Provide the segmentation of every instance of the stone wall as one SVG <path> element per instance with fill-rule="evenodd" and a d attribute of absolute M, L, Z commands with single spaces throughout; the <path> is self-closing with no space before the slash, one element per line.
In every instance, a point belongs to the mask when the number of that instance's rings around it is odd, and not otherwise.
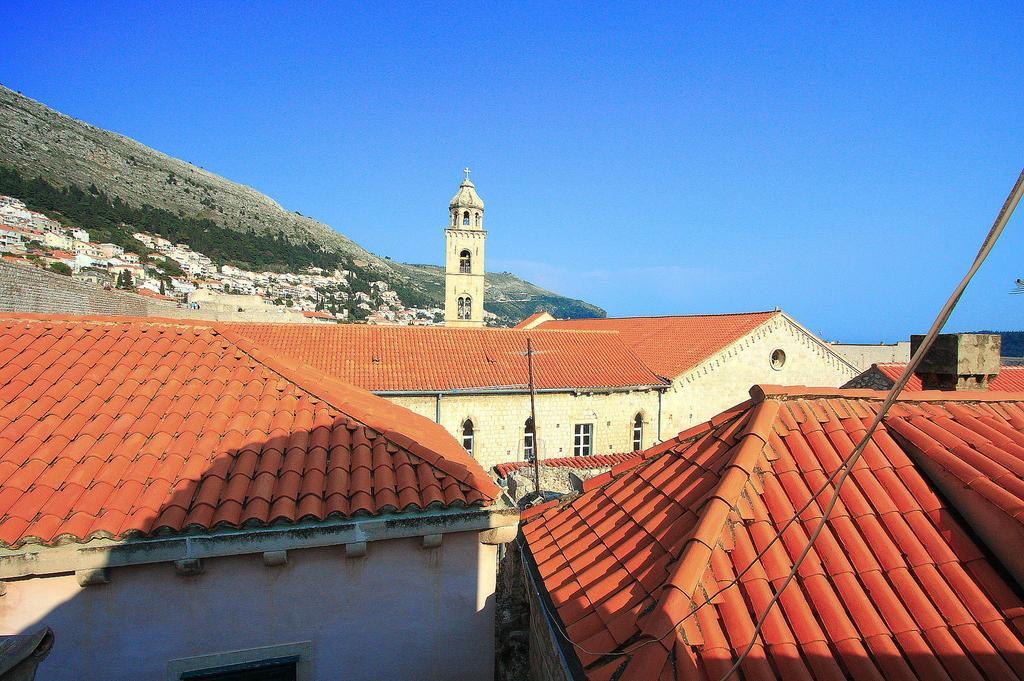
<path fill-rule="evenodd" d="M 857 344 L 830 343 L 831 348 L 846 359 L 861 371 L 866 370 L 874 364 L 883 363 L 907 363 L 910 358 L 910 341 L 902 341 L 894 344 L 879 344 L 875 345 Z"/>
<path fill-rule="evenodd" d="M 664 397 L 661 438 L 666 439 L 723 411 L 749 398 L 749 388 L 756 384 L 799 385 L 825 387 L 838 387 L 853 378 L 859 372 L 825 343 L 784 315 L 779 315 L 691 370 L 675 378 L 671 387 Z M 786 356 L 781 366 L 773 365 L 772 356 L 779 349 Z"/>
<path fill-rule="evenodd" d="M 530 556 L 523 557 L 524 589 L 529 611 L 528 656 L 531 681 L 571 681 L 570 663 L 564 658 L 558 644 L 558 636 L 547 617 L 541 602 L 542 595 L 537 590 L 542 587 L 534 583 L 536 573 L 532 574 L 529 566 Z"/>
<path fill-rule="evenodd" d="M 21 265 L 0 261 L 0 312 L 24 312 L 107 315 L 150 316 L 172 316 L 175 304 L 120 291 L 107 291 L 100 286 L 27 265 Z"/>
<path fill-rule="evenodd" d="M 102 286 L 78 280 L 36 267 L 0 261 L 0 312 L 21 312 L 55 314 L 134 316 L 139 317 L 159 317 L 216 321 L 233 321 L 311 323 L 315 322 L 288 308 L 273 306 L 239 312 L 235 310 L 207 309 L 194 310 L 176 303 L 118 290 L 105 290 Z"/>
<path fill-rule="evenodd" d="M 593 423 L 592 455 L 632 451 L 633 419 L 638 412 L 644 416 L 643 448 L 657 444 L 658 390 L 651 389 L 628 392 L 600 393 L 541 393 L 536 398 L 538 451 L 541 458 L 555 458 L 573 455 L 574 425 L 581 423 Z M 499 463 L 523 460 L 524 430 L 526 421 L 530 414 L 529 394 L 489 394 L 481 395 L 445 394 L 441 396 L 440 423 L 461 443 L 463 422 L 469 418 L 474 424 L 474 457 L 487 469 Z M 438 396 L 392 396 L 381 393 L 386 399 L 436 421 Z"/>

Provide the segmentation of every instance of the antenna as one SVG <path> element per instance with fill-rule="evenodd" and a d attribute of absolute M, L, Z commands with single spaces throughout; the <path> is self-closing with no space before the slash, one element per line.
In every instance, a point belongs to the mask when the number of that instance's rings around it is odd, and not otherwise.
<path fill-rule="evenodd" d="M 535 487 L 535 493 L 539 496 L 540 492 L 539 469 L 539 460 L 538 441 L 536 433 L 537 425 L 535 407 L 535 388 L 532 338 L 527 337 L 527 354 L 529 374 L 530 408 L 531 416 L 530 421 L 533 450 L 533 468 Z"/>

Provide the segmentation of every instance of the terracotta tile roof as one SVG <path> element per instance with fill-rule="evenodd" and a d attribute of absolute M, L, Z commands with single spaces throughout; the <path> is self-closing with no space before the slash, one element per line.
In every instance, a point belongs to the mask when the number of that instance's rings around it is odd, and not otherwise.
<path fill-rule="evenodd" d="M 501 493 L 489 476 L 441 426 L 372 394 L 323 375 L 312 368 L 268 354 L 240 336 L 200 323 L 150 319 L 49 317 L 42 315 L 1 315 L 0 320 L 0 544 L 14 547 L 26 542 L 84 541 L 97 536 L 120 538 L 157 533 L 234 528 L 437 507 L 488 505 Z"/>
<path fill-rule="evenodd" d="M 303 311 L 303 316 L 307 318 L 324 319 L 335 319 L 334 315 L 327 311 Z"/>
<path fill-rule="evenodd" d="M 523 329 L 531 328 L 539 319 L 546 317 L 550 317 L 550 313 L 543 311 L 538 311 L 517 323 L 514 328 Z"/>
<path fill-rule="evenodd" d="M 587 330 L 618 331 L 625 343 L 650 367 L 661 376 L 672 378 L 683 373 L 731 344 L 780 313 L 775 311 L 745 313 L 652 317 L 603 318 L 546 321 L 535 328 L 545 330 Z"/>
<path fill-rule="evenodd" d="M 540 466 L 579 469 L 583 470 L 607 467 L 611 467 L 626 461 L 639 458 L 641 452 L 604 454 L 543 459 L 540 460 Z M 502 478 L 506 477 L 511 473 L 523 468 L 532 466 L 532 462 L 522 461 L 517 461 L 495 465 L 494 469 L 497 475 Z"/>
<path fill-rule="evenodd" d="M 153 291 L 147 288 L 140 288 L 135 292 L 139 295 L 146 297 L 162 300 L 175 301 L 175 298 L 162 294 Z"/>
<path fill-rule="evenodd" d="M 581 496 L 532 508 L 523 532 L 560 622 L 573 642 L 592 652 L 575 651 L 588 679 L 719 679 L 753 637 L 754 625 L 816 526 L 823 505 L 813 505 L 742 579 L 728 586 L 852 450 L 881 403 L 884 393 L 863 390 L 755 388 L 755 399 L 644 453 L 642 464 L 592 478 Z M 872 439 L 807 561 L 770 615 L 753 651 L 742 668 L 743 678 L 1024 679 L 1024 605 L 1020 591 L 984 547 L 978 533 L 914 459 L 915 446 L 943 459 L 943 450 L 972 463 L 973 473 L 946 457 L 979 492 L 1018 517 L 1024 432 L 1024 394 L 920 392 L 904 395 Z M 1000 484 L 1012 486 L 1010 495 L 999 495 Z"/>
<path fill-rule="evenodd" d="M 989 390 L 998 391 L 1017 392 L 1024 391 L 1024 366 L 1005 365 L 1000 368 L 1000 373 L 989 384 Z M 895 384 L 906 367 L 906 363 L 879 363 L 874 366 L 889 379 L 891 385 Z M 922 389 L 921 380 L 916 375 L 910 377 L 905 389 L 911 391 L 918 391 Z"/>
<path fill-rule="evenodd" d="M 512 388 L 525 389 L 528 385 L 528 366 L 525 354 L 528 336 L 534 339 L 536 384 L 538 388 L 591 388 L 651 385 L 664 383 L 613 333 L 572 332 L 558 333 L 504 329 L 456 329 L 452 328 L 355 325 L 239 324 L 225 326 L 251 339 L 259 346 L 296 358 L 340 379 L 373 391 L 419 391 Z"/>

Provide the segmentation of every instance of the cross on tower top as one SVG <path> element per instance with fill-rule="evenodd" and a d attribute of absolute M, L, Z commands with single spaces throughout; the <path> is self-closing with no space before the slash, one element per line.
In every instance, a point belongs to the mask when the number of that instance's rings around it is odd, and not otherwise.
<path fill-rule="evenodd" d="M 471 172 L 469 167 L 468 166 L 464 168 L 464 172 L 468 181 L 470 174 L 470 172 Z"/>

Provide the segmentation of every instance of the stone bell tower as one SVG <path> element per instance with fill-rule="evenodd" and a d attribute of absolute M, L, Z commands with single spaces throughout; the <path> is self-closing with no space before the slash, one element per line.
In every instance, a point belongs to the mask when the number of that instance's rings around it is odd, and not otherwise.
<path fill-rule="evenodd" d="M 470 171 L 468 167 L 464 169 L 466 176 L 450 203 L 450 221 L 446 231 L 445 288 L 445 325 L 453 327 L 482 327 L 484 323 L 484 256 L 486 233 L 483 226 L 484 212 L 484 203 L 476 192 L 474 184 L 469 178 Z"/>

